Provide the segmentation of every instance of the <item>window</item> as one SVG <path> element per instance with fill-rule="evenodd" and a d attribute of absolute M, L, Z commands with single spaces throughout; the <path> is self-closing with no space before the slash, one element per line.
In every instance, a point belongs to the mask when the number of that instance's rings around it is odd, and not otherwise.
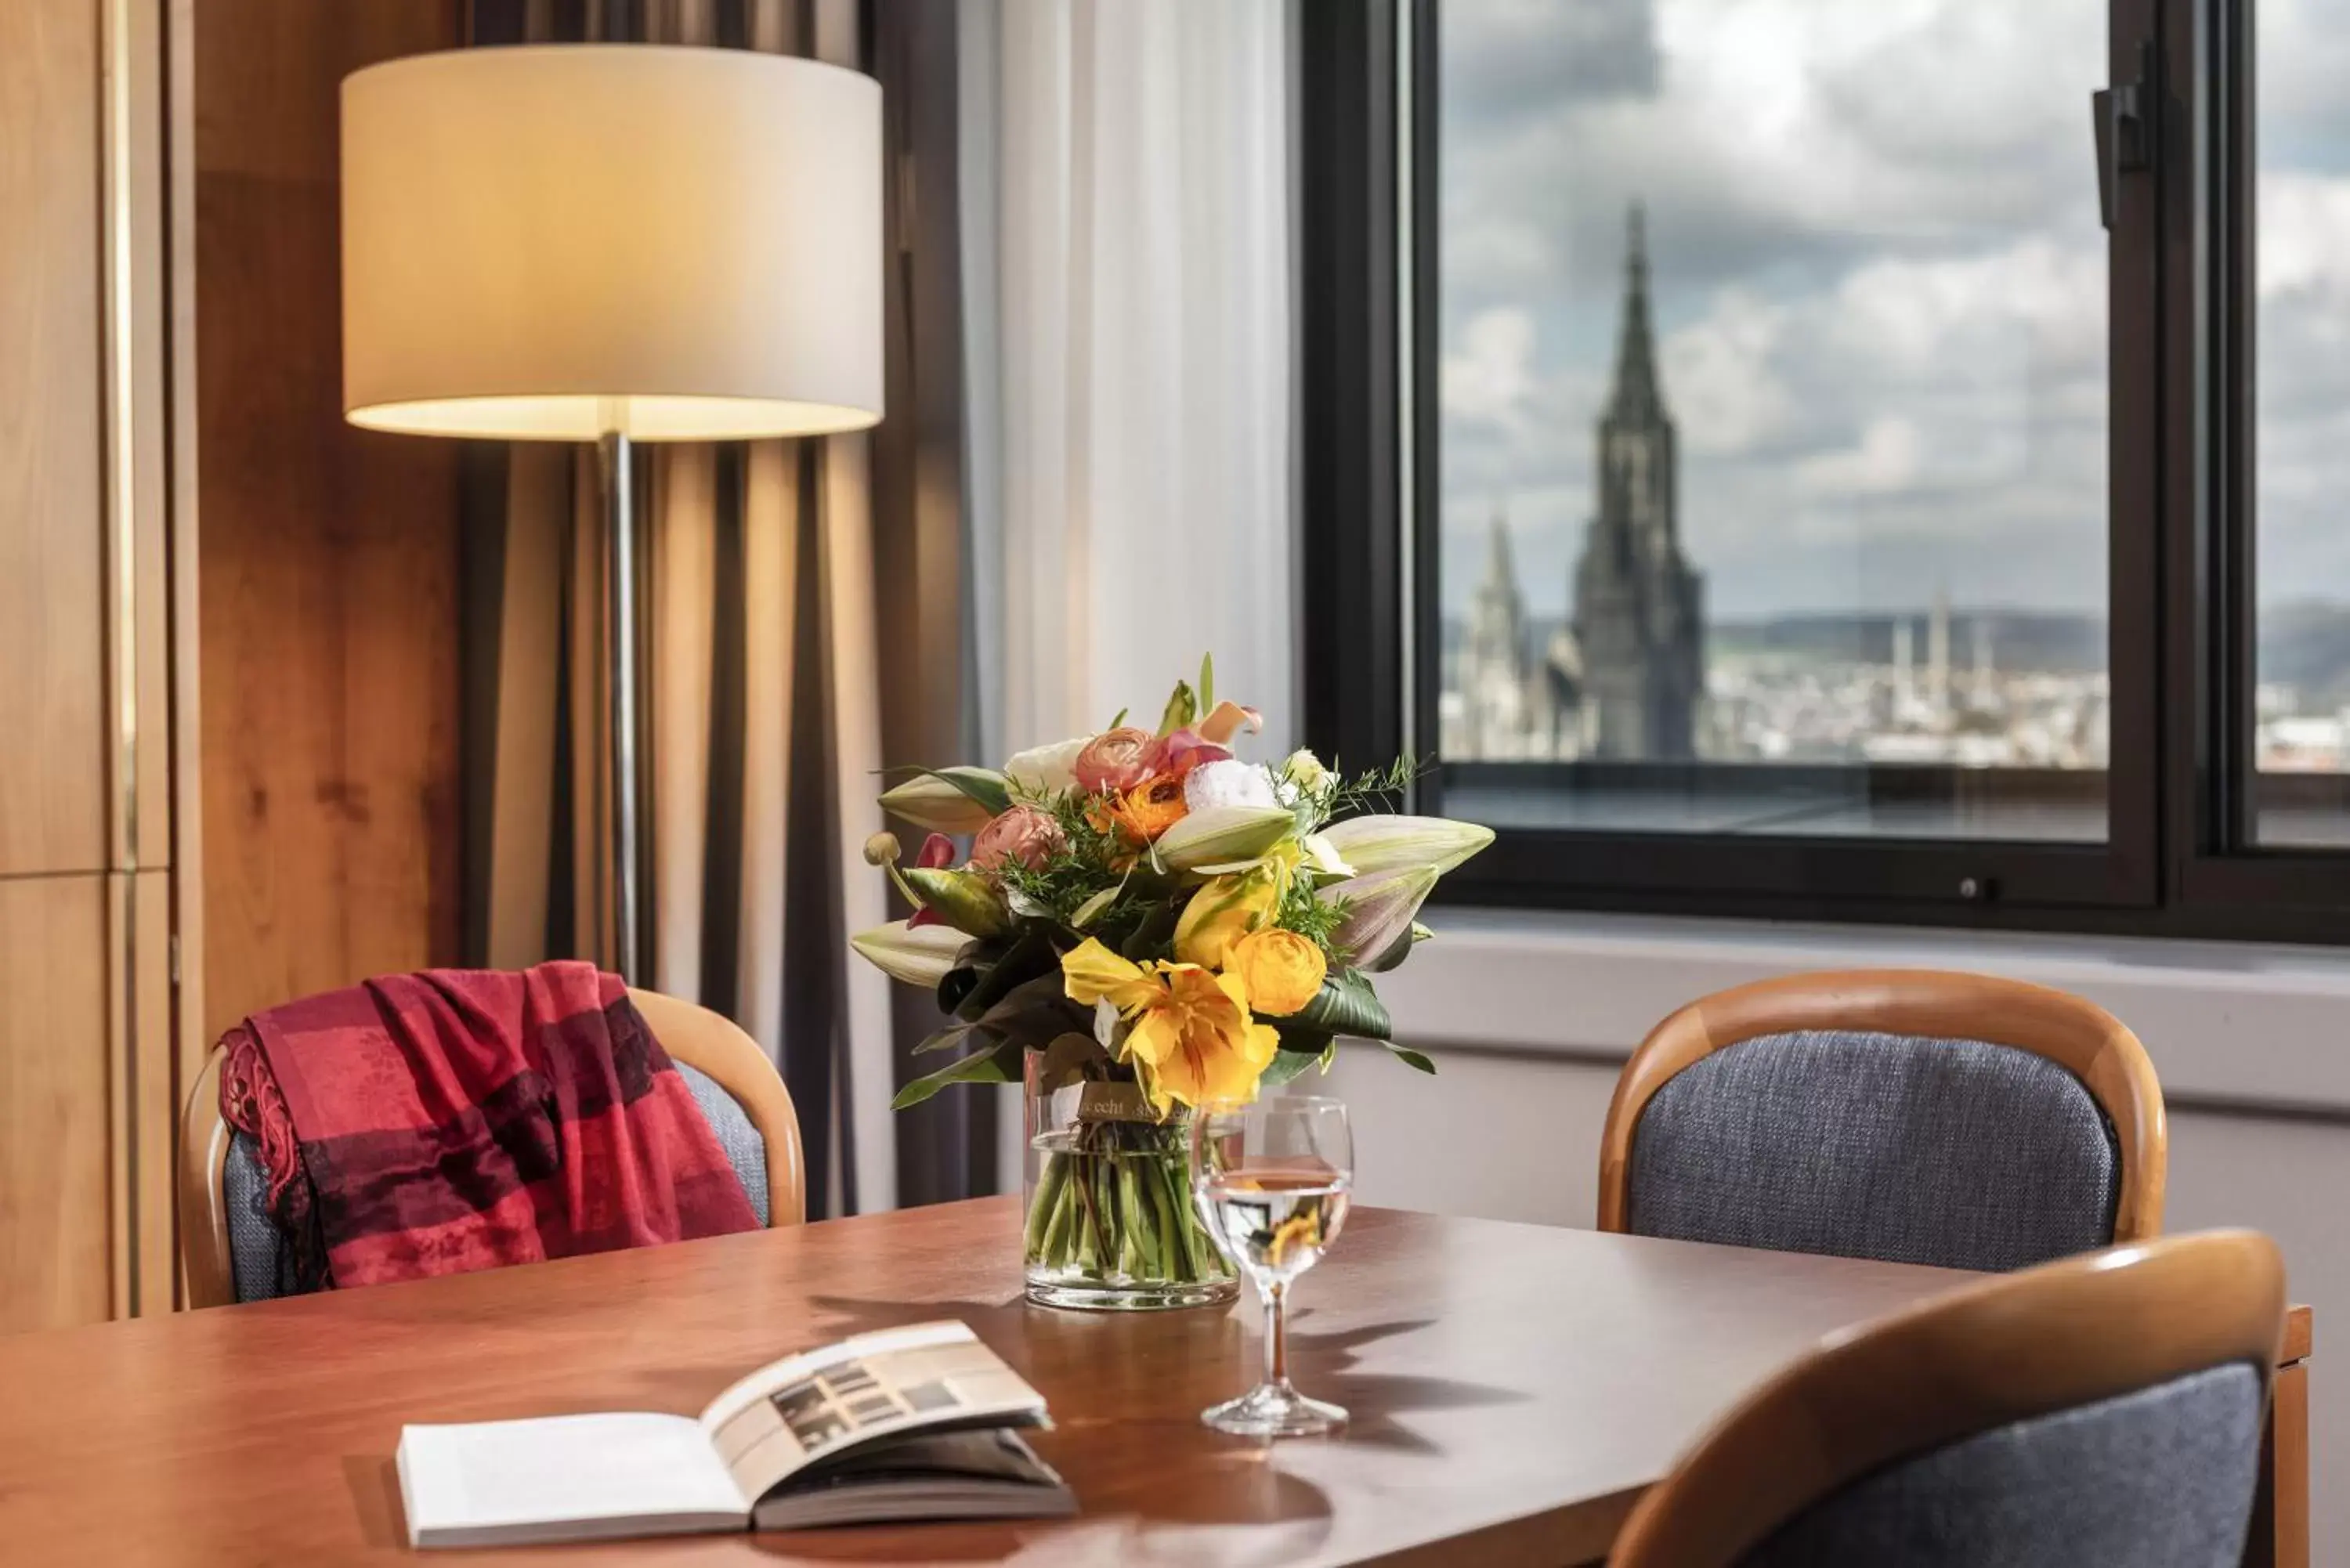
<path fill-rule="evenodd" d="M 2081 109 L 2105 72 L 2105 0 L 2054 0 L 2037 7 L 1658 0 L 1641 5 L 1449 0 L 1438 10 L 1437 95 L 1438 749 L 1451 810 L 1505 826 L 2103 841 L 2110 732 L 2107 631 L 2107 265 Z"/>
<path fill-rule="evenodd" d="M 2350 0 L 2264 4 L 2257 34 L 2241 0 L 2049 0 L 2029 7 L 1937 0 L 1305 0 L 1301 12 L 1302 459 L 1308 552 L 1338 565 L 1330 604 L 1306 604 L 1308 729 L 1343 756 L 1402 748 L 1429 760 L 1419 805 L 1493 825 L 1503 848 L 1463 869 L 1460 896 L 1483 901 L 2336 940 L 2349 934 L 2350 752 L 2350 532 L 2329 526 L 2330 497 L 2349 493 L 2350 124 L 2334 109 L 2332 38 L 2350 36 Z"/>
<path fill-rule="evenodd" d="M 2340 86 L 2350 59 L 2350 4 L 2343 0 L 2290 0 L 2259 5 L 2253 52 L 2256 224 L 2251 271 L 2256 304 L 2254 383 L 2256 658 L 2254 704 L 2257 837 L 2264 845 L 2350 846 L 2350 529 L 2344 517 L 2350 489 L 2350 118 Z"/>

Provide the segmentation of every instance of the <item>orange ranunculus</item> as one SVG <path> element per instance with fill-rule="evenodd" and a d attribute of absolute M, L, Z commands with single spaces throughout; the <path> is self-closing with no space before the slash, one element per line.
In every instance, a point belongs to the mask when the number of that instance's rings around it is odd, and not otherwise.
<path fill-rule="evenodd" d="M 1153 841 L 1185 816 L 1184 781 L 1179 774 L 1161 774 L 1121 794 L 1110 805 L 1110 815 L 1130 837 L 1145 844 Z"/>
<path fill-rule="evenodd" d="M 1239 976 L 1244 985 L 1252 1012 L 1278 1016 L 1293 1014 L 1305 1008 L 1320 991 L 1326 974 L 1326 959 L 1318 945 L 1302 934 L 1283 929 L 1270 928 L 1251 932 L 1233 944 L 1223 965 L 1224 972 Z"/>

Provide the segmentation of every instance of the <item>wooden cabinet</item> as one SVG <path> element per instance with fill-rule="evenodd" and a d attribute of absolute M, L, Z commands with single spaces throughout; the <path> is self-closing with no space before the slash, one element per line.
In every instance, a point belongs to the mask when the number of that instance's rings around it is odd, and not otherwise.
<path fill-rule="evenodd" d="M 102 258 L 99 119 L 101 46 L 96 0 L 15 0 L 0 8 L 0 877 L 98 872 L 107 866 L 104 363 L 101 352 Z"/>
<path fill-rule="evenodd" d="M 172 981 L 175 874 L 172 739 L 168 404 L 172 355 L 163 262 L 168 231 L 164 0 L 9 0 L 0 6 L 0 1331 L 63 1324 L 171 1306 L 174 1274 L 169 1137 L 182 1060 Z"/>
<path fill-rule="evenodd" d="M 250 1011 L 375 973 L 458 958 L 459 443 L 357 432 L 340 420 L 338 83 L 359 65 L 463 43 L 462 0 L 0 0 L 0 1331 L 169 1309 L 176 1296 L 171 1173 L 175 1114 L 218 1031 Z"/>
<path fill-rule="evenodd" d="M 0 1332 L 97 1321 L 109 1314 L 111 1297 L 107 877 L 79 875 L 0 879 Z"/>

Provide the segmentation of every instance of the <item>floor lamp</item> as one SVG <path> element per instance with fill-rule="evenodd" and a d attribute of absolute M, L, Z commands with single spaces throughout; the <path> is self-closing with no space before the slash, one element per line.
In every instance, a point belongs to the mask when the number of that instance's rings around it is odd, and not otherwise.
<path fill-rule="evenodd" d="M 632 451 L 638 442 L 812 435 L 861 429 L 879 420 L 883 388 L 882 142 L 879 88 L 870 77 L 809 60 L 737 50 L 622 45 L 484 47 L 405 58 L 358 71 L 342 83 L 341 194 L 345 411 L 352 424 L 380 431 L 511 441 L 597 441 L 606 528 L 614 968 L 630 982 L 646 982 L 651 945 L 648 773 L 646 531 L 633 501 Z"/>

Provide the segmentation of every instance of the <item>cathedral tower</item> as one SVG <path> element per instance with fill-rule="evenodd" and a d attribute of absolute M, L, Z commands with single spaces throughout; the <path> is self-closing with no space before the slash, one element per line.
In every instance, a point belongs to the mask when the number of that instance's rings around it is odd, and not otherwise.
<path fill-rule="evenodd" d="M 1654 347 L 1642 214 L 1637 203 L 1630 213 L 1626 284 L 1613 386 L 1596 431 L 1596 512 L 1590 523 L 1574 583 L 1575 626 L 1583 668 L 1584 755 L 1602 759 L 1690 760 L 1704 679 L 1701 579 L 1681 554 L 1678 538 L 1675 429 L 1664 402 Z"/>

